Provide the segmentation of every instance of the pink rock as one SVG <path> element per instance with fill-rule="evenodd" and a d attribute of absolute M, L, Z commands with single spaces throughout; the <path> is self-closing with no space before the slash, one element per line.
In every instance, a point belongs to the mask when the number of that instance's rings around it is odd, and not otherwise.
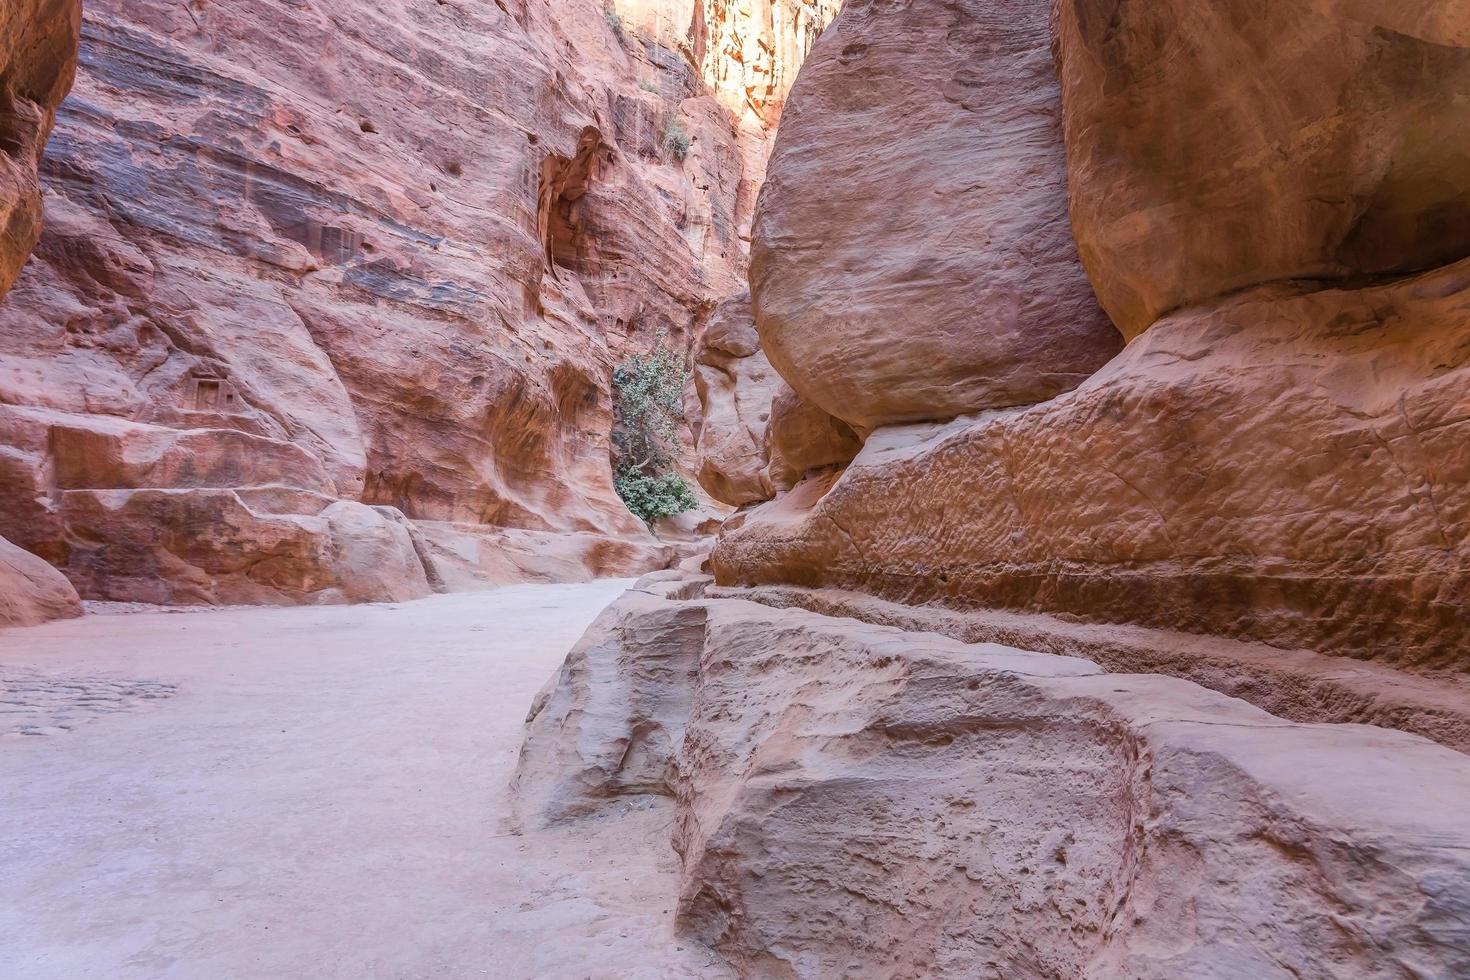
<path fill-rule="evenodd" d="M 1066 164 L 1061 131 L 1061 99 L 1051 58 L 1047 0 L 1005 4 L 1002 12 L 989 0 L 959 3 L 850 4 L 821 37 L 791 94 L 761 198 L 752 249 L 751 294 L 766 356 L 801 397 L 858 429 L 1043 401 L 1077 385 L 1118 351 L 1121 342 L 1092 294 L 1066 222 Z"/>
<path fill-rule="evenodd" d="M 51 620 L 76 617 L 82 615 L 82 606 L 76 591 L 63 575 L 44 560 L 0 538 L 0 628 L 38 625 Z"/>

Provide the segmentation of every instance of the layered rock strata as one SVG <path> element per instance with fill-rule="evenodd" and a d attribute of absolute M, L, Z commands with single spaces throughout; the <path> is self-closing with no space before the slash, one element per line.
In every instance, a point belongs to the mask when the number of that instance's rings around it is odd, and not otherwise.
<path fill-rule="evenodd" d="M 81 0 L 19 0 L 0 9 L 0 300 L 4 297 L 39 237 L 42 219 L 41 192 L 38 172 L 57 107 L 73 84 L 82 14 Z M 53 568 L 0 536 L 0 627 L 34 625 L 52 619 L 81 615 L 81 605 L 74 587 Z M 0 488 L 7 459 L 0 448 Z M 7 502 L 0 490 L 0 510 Z"/>
<path fill-rule="evenodd" d="M 615 498 L 609 464 L 612 365 L 662 334 L 683 345 L 716 301 L 742 285 L 753 184 L 765 159 L 682 53 L 614 22 L 594 0 L 311 6 L 98 1 L 87 5 L 78 86 L 59 116 L 43 169 L 48 227 L 0 315 L 0 533 L 62 567 L 90 597 L 176 601 L 319 601 L 352 595 L 400 596 L 400 585 L 348 586 L 339 556 L 358 547 L 379 551 L 420 590 L 434 575 L 403 529 L 402 518 L 536 535 L 549 562 L 592 562 L 573 574 L 645 571 L 670 554 Z M 70 63 L 35 44 L 52 81 L 26 89 L 51 100 Z M 512 559 L 464 571 L 470 579 L 495 578 L 518 564 Z M 142 461 L 115 466 L 119 440 Z"/>
<path fill-rule="evenodd" d="M 1130 976 L 1455 976 L 1470 968 L 1470 864 L 1462 811 L 1470 801 L 1470 759 L 1407 734 L 1360 726 L 1297 724 L 1173 677 L 1108 673 L 1087 660 L 958 641 L 730 599 L 698 599 L 699 583 L 669 574 L 641 584 L 603 615 L 532 709 L 518 776 L 523 822 L 553 821 L 587 815 L 617 796 L 657 793 L 676 797 L 674 843 L 682 862 L 679 928 L 721 952 L 743 976 Z"/>

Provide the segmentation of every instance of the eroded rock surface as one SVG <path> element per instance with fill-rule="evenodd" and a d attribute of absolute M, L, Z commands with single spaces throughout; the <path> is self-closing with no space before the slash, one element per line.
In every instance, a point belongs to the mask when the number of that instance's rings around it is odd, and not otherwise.
<path fill-rule="evenodd" d="M 782 381 L 772 399 L 766 435 L 767 471 L 770 484 L 776 490 L 788 490 L 813 471 L 846 464 L 860 453 L 862 442 L 856 432 L 844 422 L 833 417 L 797 393 Z"/>
<path fill-rule="evenodd" d="M 1034 260 L 1055 250 L 1012 248 L 1017 239 L 971 236 L 977 216 L 1026 212 L 1030 230 L 1068 241 L 1058 175 L 1048 196 L 1026 179 L 909 211 L 893 229 L 861 208 L 882 207 L 946 158 L 931 145 L 949 130 L 915 108 L 912 89 L 880 68 L 930 34 L 893 34 L 898 23 L 948 31 L 902 79 L 1001 73 L 977 107 L 1011 121 L 996 166 L 1022 166 L 1046 146 L 1054 168 L 1064 138 L 1074 226 L 1089 275 L 1131 346 L 1075 390 L 1029 408 L 991 408 L 947 425 L 879 427 L 845 474 L 821 473 L 729 524 L 710 565 L 721 584 L 788 584 L 849 588 L 904 602 L 994 607 L 1230 637 L 1425 670 L 1465 671 L 1470 578 L 1466 481 L 1467 269 L 1462 256 L 1460 183 L 1470 175 L 1455 114 L 1466 48 L 1460 14 L 1423 3 L 1389 11 L 1356 4 L 1284 4 L 1257 18 L 1240 6 L 1061 4 L 1056 34 L 1066 124 L 1052 142 L 1018 137 L 1056 121 L 1057 100 L 1045 91 L 1046 7 L 992 3 L 849 7 L 824 38 L 794 94 L 763 201 L 751 280 L 767 356 L 798 392 L 848 420 L 912 382 L 948 394 L 962 389 L 926 372 L 946 350 L 909 357 L 927 296 L 957 317 L 977 306 L 914 268 L 903 289 L 875 293 L 906 304 L 875 316 L 863 291 L 882 261 L 832 261 L 834 247 L 871 238 L 877 251 L 918 234 L 967 242 L 967 261 L 997 264 L 963 281 L 1007 282 L 1042 306 L 1070 294 Z M 838 179 L 884 177 L 851 208 L 818 205 L 816 161 L 832 159 L 843 112 L 854 134 L 891 117 L 906 137 L 834 162 Z M 974 385 L 1046 362 L 1013 349 L 996 351 L 1001 367 L 965 369 Z M 958 112 L 956 81 L 939 107 L 937 82 L 923 89 L 944 113 Z M 994 42 L 962 58 L 958 39 L 986 37 Z M 1048 111 L 1010 116 L 1013 107 L 1046 103 Z M 861 365 L 903 366 L 900 378 Z M 1303 67 L 1326 51 L 1322 74 Z M 849 329 L 845 310 L 865 314 Z"/>
<path fill-rule="evenodd" d="M 604 614 L 532 711 L 518 779 L 532 817 L 555 821 L 599 811 L 617 795 L 674 793 L 679 811 L 673 838 L 682 859 L 679 927 L 719 951 L 745 976 L 886 976 L 1286 977 L 1457 976 L 1470 967 L 1470 846 L 1460 814 L 1470 801 L 1470 759 L 1407 734 L 1360 726 L 1295 724 L 1173 677 L 1108 673 L 1086 660 L 954 640 L 728 599 L 694 599 L 701 583 L 664 578 L 638 587 Z"/>
<path fill-rule="evenodd" d="M 850 4 L 822 36 L 792 92 L 760 201 L 752 248 L 751 291 L 765 353 L 788 383 L 812 404 L 859 429 L 1042 401 L 1076 386 L 1118 351 L 1121 341 L 1093 296 L 1066 222 L 1066 166 L 1061 129 L 1061 102 L 1050 51 L 1048 0 L 998 4 L 985 0 L 954 3 Z"/>
<path fill-rule="evenodd" d="M 734 507 L 769 499 L 774 494 L 765 472 L 767 463 L 766 434 L 773 398 L 781 380 L 762 352 L 747 293 L 742 293 L 718 305 L 705 328 L 694 357 L 693 378 L 699 400 L 701 420 L 695 446 L 698 463 L 697 476 L 702 487 L 715 499 Z"/>
<path fill-rule="evenodd" d="M 1381 288 L 1297 293 L 1275 287 L 1162 320 L 1081 389 L 1041 406 L 938 426 L 882 429 L 835 483 L 812 481 L 756 511 L 722 537 L 711 563 L 721 584 L 785 583 L 851 588 L 906 602 L 948 601 L 1171 628 L 1385 661 L 1398 666 L 1465 671 L 1470 629 L 1470 441 L 1470 334 L 1470 266 L 1463 264 Z"/>

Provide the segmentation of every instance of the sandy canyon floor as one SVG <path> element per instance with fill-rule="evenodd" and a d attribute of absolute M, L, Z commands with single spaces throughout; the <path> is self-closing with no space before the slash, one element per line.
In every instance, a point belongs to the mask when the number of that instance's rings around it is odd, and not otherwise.
<path fill-rule="evenodd" d="M 522 586 L 395 605 L 108 615 L 0 633 L 0 976 L 20 978 L 170 978 L 610 978 L 724 976 L 708 952 L 672 936 L 676 860 L 668 846 L 669 809 L 631 804 L 628 817 L 525 836 L 510 834 L 508 789 L 529 703 L 594 616 L 629 583 L 605 581 L 576 586 Z"/>

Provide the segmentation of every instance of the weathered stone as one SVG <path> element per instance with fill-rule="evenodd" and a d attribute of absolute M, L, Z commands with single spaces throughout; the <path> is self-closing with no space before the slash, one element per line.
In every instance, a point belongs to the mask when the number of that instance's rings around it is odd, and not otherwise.
<path fill-rule="evenodd" d="M 845 465 L 858 455 L 862 445 L 858 436 L 846 423 L 834 418 L 798 394 L 785 383 L 780 383 L 772 400 L 766 435 L 766 451 L 769 462 L 767 472 L 769 482 L 775 490 L 788 490 L 811 472 L 828 467 Z"/>
<path fill-rule="evenodd" d="M 101 0 L 87 5 L 78 88 L 60 114 L 46 162 L 48 229 L 0 313 L 0 533 L 74 571 L 68 519 L 122 539 L 85 542 L 84 588 L 114 593 L 245 595 L 238 582 L 203 583 L 215 560 L 189 566 L 187 590 L 167 580 L 150 589 L 137 571 L 98 554 L 153 553 L 138 537 L 193 529 L 141 528 L 136 519 L 244 507 L 251 513 L 222 539 L 250 554 L 270 553 L 323 506 L 312 494 L 395 508 L 414 520 L 494 526 L 542 535 L 580 578 L 644 555 L 660 568 L 665 550 L 615 496 L 609 464 L 612 365 L 661 333 L 679 347 L 714 303 L 743 284 L 749 217 L 769 135 L 742 130 L 682 55 L 614 25 L 597 0 L 464 7 L 420 0 L 391 9 L 346 7 L 333 16 L 258 0 L 225 6 Z M 117 491 L 227 490 L 223 493 L 126 498 L 129 519 L 96 519 L 95 501 L 63 503 L 69 494 Z M 268 598 L 317 595 L 317 582 L 303 579 Z M 58 80 L 70 63 L 36 48 Z M 676 154 L 665 135 L 677 129 L 689 142 Z M 607 539 L 609 560 L 583 538 Z M 377 548 L 377 530 L 358 544 Z"/>
<path fill-rule="evenodd" d="M 1066 223 L 1066 164 L 1061 132 L 1061 101 L 1050 52 L 1048 0 L 997 5 L 987 0 L 946 3 L 849 4 L 824 34 L 793 89 L 761 195 L 752 249 L 751 288 L 765 355 L 795 390 L 814 405 L 859 429 L 1042 401 L 1076 386 L 1117 352 L 1121 342 L 1092 294 Z"/>
<path fill-rule="evenodd" d="M 300 504 L 294 511 L 272 496 L 269 510 L 256 508 L 244 493 L 229 489 L 149 489 L 145 490 L 74 490 L 63 493 L 59 512 L 69 546 L 64 570 L 82 595 L 107 600 L 164 604 L 306 604 L 401 600 L 427 596 L 432 590 L 406 528 L 367 505 L 296 491 Z"/>
<path fill-rule="evenodd" d="M 0 11 L 0 297 L 4 297 L 38 238 L 42 221 L 41 190 L 37 174 L 56 110 L 72 84 L 77 61 L 78 38 L 82 15 L 82 0 L 9 0 Z"/>
<path fill-rule="evenodd" d="M 1233 0 L 1203 6 L 1191 0 L 1121 3 L 1109 0 L 1057 3 L 1059 63 L 1063 90 L 1072 222 L 1080 251 L 1103 305 L 1128 338 L 1138 335 L 1164 313 L 1247 287 L 1290 279 L 1342 280 L 1419 271 L 1470 255 L 1470 132 L 1464 125 L 1464 92 L 1470 89 L 1470 7 L 1438 0 L 1290 0 L 1271 4 Z"/>
<path fill-rule="evenodd" d="M 702 335 L 694 357 L 693 378 L 700 405 L 701 421 L 696 435 L 697 477 L 702 487 L 717 500 L 734 507 L 769 499 L 774 493 L 765 472 L 767 464 L 765 441 L 772 399 L 780 380 L 761 350 L 747 293 L 741 293 L 721 303 L 714 311 Z"/>
<path fill-rule="evenodd" d="M 0 628 L 38 625 L 51 620 L 76 617 L 82 615 L 82 606 L 75 589 L 62 574 L 42 559 L 0 538 Z"/>
<path fill-rule="evenodd" d="M 611 798 L 674 793 L 678 807 L 673 839 L 682 862 L 680 928 L 717 949 L 745 976 L 958 976 L 1213 977 L 1459 975 L 1470 967 L 1470 839 L 1459 815 L 1470 802 L 1470 759 L 1414 736 L 1359 725 L 1298 725 L 1176 678 L 1106 672 L 1086 660 L 950 639 L 729 599 L 698 599 L 702 581 L 670 575 L 643 582 L 604 614 L 533 707 L 516 783 L 526 821 L 545 822 L 598 812 Z"/>

